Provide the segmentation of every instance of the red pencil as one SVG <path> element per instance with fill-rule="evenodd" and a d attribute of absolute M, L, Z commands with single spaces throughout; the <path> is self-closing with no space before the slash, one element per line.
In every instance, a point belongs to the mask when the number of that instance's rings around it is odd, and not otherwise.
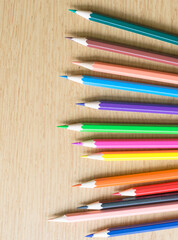
<path fill-rule="evenodd" d="M 127 190 L 115 193 L 112 195 L 127 196 L 141 196 L 155 194 L 163 193 L 174 192 L 178 191 L 178 181 L 174 181 L 176 182 L 170 182 L 158 184 L 142 186 L 140 186 L 128 189 Z"/>
<path fill-rule="evenodd" d="M 145 59 L 153 61 L 159 62 L 176 66 L 178 66 L 178 58 L 174 56 L 166 55 L 159 53 L 153 52 L 146 50 L 135 48 L 130 47 L 130 46 L 119 44 L 109 42 L 105 42 L 100 40 L 81 38 L 77 38 L 67 37 L 67 39 L 70 39 L 76 42 L 85 46 L 102 50 L 104 50 L 117 53 L 131 56 Z"/>

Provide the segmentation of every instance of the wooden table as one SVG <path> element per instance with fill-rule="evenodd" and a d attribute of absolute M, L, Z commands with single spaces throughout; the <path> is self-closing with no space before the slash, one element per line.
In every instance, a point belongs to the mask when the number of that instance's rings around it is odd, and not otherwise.
<path fill-rule="evenodd" d="M 50 240 L 70 240 L 74 239 L 82 240 L 86 234 L 112 226 L 142 223 L 152 221 L 175 218 L 178 213 L 163 214 L 87 222 L 74 224 L 56 223 L 48 223 L 47 218 L 56 213 L 62 214 L 74 211 L 78 205 L 104 199 L 109 199 L 114 191 L 125 188 L 130 186 L 101 189 L 72 189 L 71 185 L 98 177 L 158 170 L 178 167 L 178 161 L 140 162 L 105 163 L 96 161 L 81 159 L 79 155 L 95 151 L 70 144 L 77 140 L 101 137 L 120 137 L 139 138 L 136 134 L 131 135 L 118 134 L 114 135 L 85 133 L 79 133 L 55 128 L 58 124 L 83 121 L 104 122 L 171 123 L 178 123 L 178 116 L 119 112 L 106 112 L 83 108 L 75 105 L 76 102 L 101 99 L 139 101 L 161 103 L 178 103 L 178 99 L 151 95 L 91 87 L 87 87 L 59 78 L 60 74 L 72 73 L 77 74 L 93 74 L 88 70 L 72 65 L 71 60 L 102 60 L 108 62 L 178 73 L 176 67 L 102 51 L 90 49 L 65 39 L 65 36 L 95 37 L 105 40 L 110 40 L 171 54 L 178 54 L 178 47 L 173 45 L 131 33 L 90 22 L 69 12 L 67 8 L 76 8 L 84 10 L 92 10 L 137 23 L 141 23 L 171 33 L 178 34 L 178 0 L 87 0 L 83 1 L 75 0 L 37 1 L 19 0 L 1 0 L 0 15 L 0 36 L 1 52 L 0 57 L 1 95 L 1 136 L 0 141 L 1 149 L 0 214 L 1 218 L 0 229 L 0 238 L 4 240 Z M 177 240 L 178 230 L 160 232 L 121 237 L 118 239 L 125 240 L 169 240 Z M 92 73 L 97 76 L 105 76 L 99 73 Z M 119 79 L 127 79 L 125 76 Z"/>

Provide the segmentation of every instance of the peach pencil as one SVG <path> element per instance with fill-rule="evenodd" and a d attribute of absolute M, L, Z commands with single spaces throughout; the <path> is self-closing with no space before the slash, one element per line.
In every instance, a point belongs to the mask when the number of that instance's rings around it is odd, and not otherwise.
<path fill-rule="evenodd" d="M 130 77 L 134 78 L 143 79 L 149 80 L 162 83 L 177 84 L 178 84 L 178 75 L 173 73 L 164 72 L 139 68 L 127 66 L 101 62 L 83 62 L 73 61 L 73 63 L 79 66 L 81 66 L 90 70 L 98 72 L 113 74 L 117 75 Z"/>

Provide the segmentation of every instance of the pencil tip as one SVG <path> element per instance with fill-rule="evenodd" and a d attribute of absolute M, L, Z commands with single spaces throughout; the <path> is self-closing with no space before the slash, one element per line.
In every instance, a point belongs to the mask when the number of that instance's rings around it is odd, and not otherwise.
<path fill-rule="evenodd" d="M 82 155 L 81 158 L 87 158 L 89 156 L 87 155 Z"/>
<path fill-rule="evenodd" d="M 88 235 L 84 236 L 87 237 L 92 238 L 94 234 L 90 234 Z"/>
<path fill-rule="evenodd" d="M 85 103 L 76 103 L 76 105 L 85 106 Z"/>
<path fill-rule="evenodd" d="M 63 78 L 67 79 L 68 77 L 65 75 L 60 75 L 61 78 Z"/>
<path fill-rule="evenodd" d="M 82 145 L 82 142 L 73 142 L 75 143 L 71 143 L 74 145 Z"/>
<path fill-rule="evenodd" d="M 120 196 L 122 195 L 118 192 L 114 193 L 112 195 Z"/>
<path fill-rule="evenodd" d="M 64 38 L 72 40 L 72 37 L 66 37 Z"/>
<path fill-rule="evenodd" d="M 67 219 L 65 215 L 58 217 L 53 218 L 55 217 L 51 218 L 49 218 L 48 221 L 51 222 L 67 222 Z"/>
<path fill-rule="evenodd" d="M 71 186 L 73 187 L 78 187 L 82 185 L 80 184 L 76 184 L 76 185 Z"/>
<path fill-rule="evenodd" d="M 71 9 L 67 9 L 71 12 L 76 13 L 77 10 Z"/>
<path fill-rule="evenodd" d="M 56 127 L 61 128 L 66 128 L 64 129 L 68 128 L 68 125 L 61 125 Z"/>
<path fill-rule="evenodd" d="M 80 62 L 78 61 L 72 61 L 73 64 L 80 65 Z"/>
<path fill-rule="evenodd" d="M 49 217 L 48 222 L 55 222 L 56 218 L 50 218 Z"/>
<path fill-rule="evenodd" d="M 77 209 L 88 209 L 88 206 L 79 206 L 81 207 L 77 207 Z"/>
<path fill-rule="evenodd" d="M 52 222 L 56 220 L 56 217 L 53 216 L 54 217 L 47 218 L 49 219 L 47 220 Z"/>

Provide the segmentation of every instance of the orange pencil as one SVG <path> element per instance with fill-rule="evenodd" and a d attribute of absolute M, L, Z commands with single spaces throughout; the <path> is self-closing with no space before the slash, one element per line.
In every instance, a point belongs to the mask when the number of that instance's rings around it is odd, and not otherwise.
<path fill-rule="evenodd" d="M 80 62 L 74 61 L 73 63 L 75 64 L 91 70 L 94 71 L 100 72 L 113 74 L 118 75 L 125 76 L 142 79 L 150 80 L 163 83 L 178 84 L 178 75 L 176 74 L 165 72 L 150 70 L 139 68 L 132 67 L 121 65 L 112 64 L 108 63 L 100 62 Z"/>
<path fill-rule="evenodd" d="M 91 188 L 96 188 L 114 186 L 120 185 L 135 184 L 140 183 L 155 182 L 173 180 L 178 179 L 178 169 L 171 169 L 173 170 L 168 170 L 151 172 L 135 174 L 128 175 L 118 176 L 103 178 L 95 179 L 91 181 L 85 183 L 74 185 L 73 187 Z"/>

